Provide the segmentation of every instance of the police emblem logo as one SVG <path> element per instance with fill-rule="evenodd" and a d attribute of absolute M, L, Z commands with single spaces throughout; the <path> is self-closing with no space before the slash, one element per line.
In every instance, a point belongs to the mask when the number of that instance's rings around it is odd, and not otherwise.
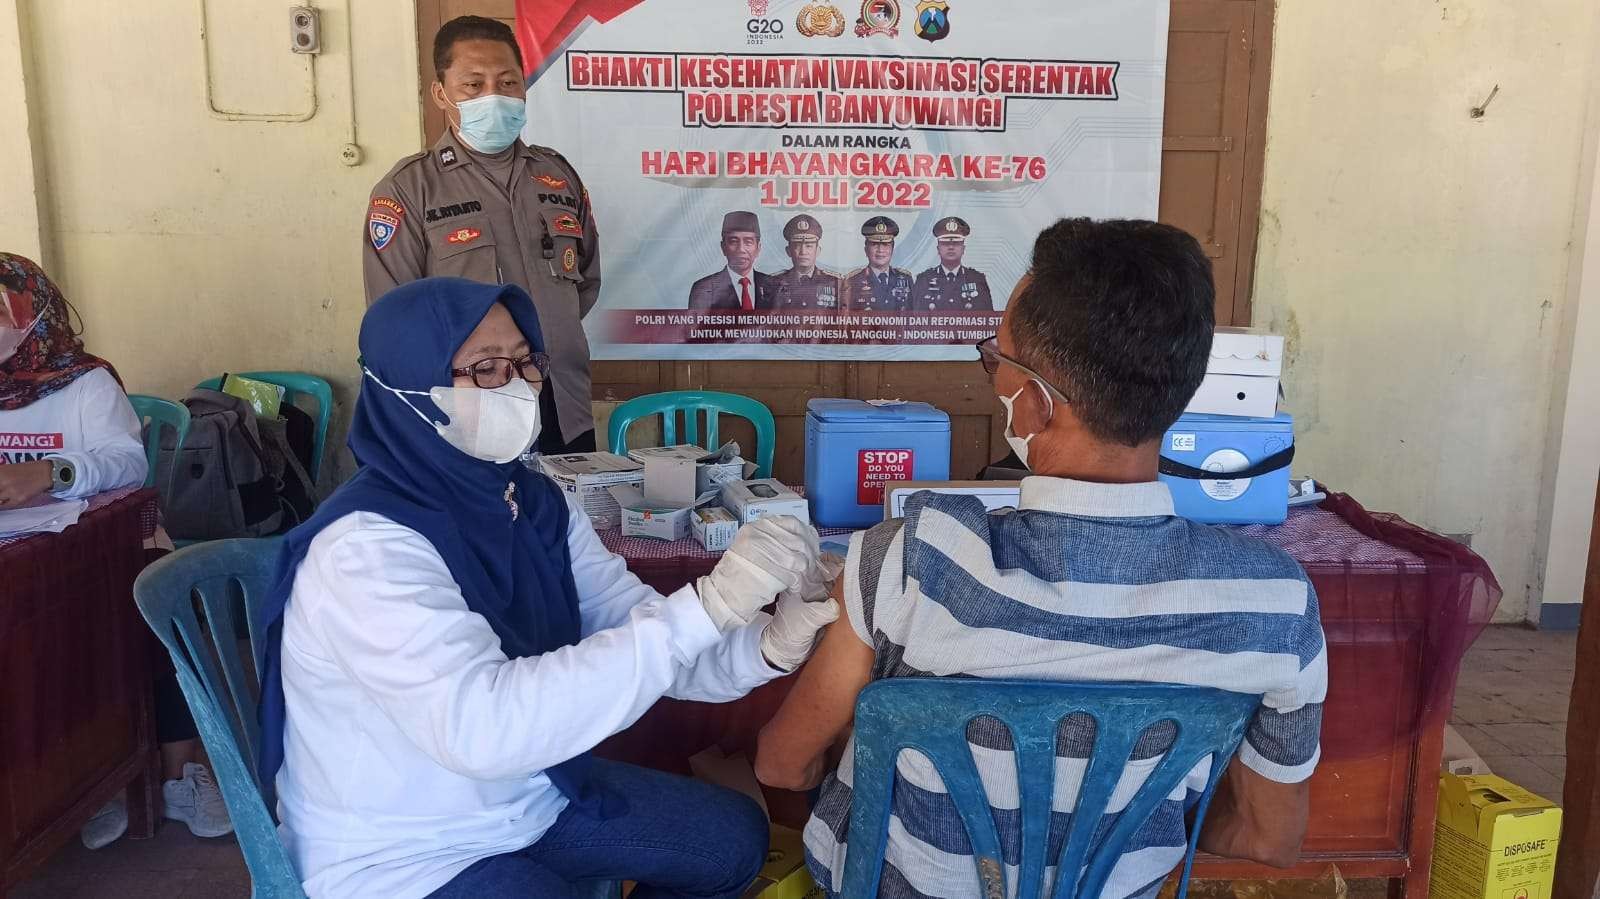
<path fill-rule="evenodd" d="M 577 236 L 582 236 L 583 232 L 582 226 L 575 217 L 567 214 L 563 214 L 555 218 L 553 225 L 554 230 L 558 233 Z"/>
<path fill-rule="evenodd" d="M 448 166 L 457 163 L 457 154 L 453 147 L 445 147 L 440 149 L 439 154 L 439 160 L 441 165 Z"/>
<path fill-rule="evenodd" d="M 796 231 L 805 232 L 809 231 L 809 225 L 806 221 L 802 220 L 796 223 Z"/>
<path fill-rule="evenodd" d="M 812 2 L 801 8 L 796 20 L 796 28 L 803 36 L 810 37 L 822 36 L 837 37 L 843 34 L 846 24 L 844 14 L 836 7 L 830 3 L 822 2 Z"/>
<path fill-rule="evenodd" d="M 564 179 L 558 179 L 548 175 L 541 174 L 534 176 L 535 180 L 553 190 L 565 190 L 569 182 Z"/>
<path fill-rule="evenodd" d="M 564 271 L 570 273 L 574 271 L 576 267 L 576 255 L 575 248 L 568 247 L 563 251 L 561 259 L 562 265 Z"/>
<path fill-rule="evenodd" d="M 885 233 L 888 231 L 887 224 L 883 222 L 879 222 L 875 227 L 875 232 L 880 234 Z"/>
<path fill-rule="evenodd" d="M 481 231 L 477 229 L 464 227 L 456 230 L 450 233 L 447 238 L 447 242 L 453 244 L 465 244 L 473 242 L 481 236 Z"/>
<path fill-rule="evenodd" d="M 403 205 L 391 197 L 378 196 L 371 200 L 368 225 L 369 239 L 375 250 L 382 251 L 390 244 L 405 213 Z"/>
<path fill-rule="evenodd" d="M 952 219 L 947 220 L 945 228 L 946 232 L 954 233 L 958 232 L 959 227 L 956 221 L 952 217 Z"/>
<path fill-rule="evenodd" d="M 942 40 L 947 36 L 949 29 L 949 4 L 944 0 L 922 0 L 918 4 L 915 25 L 916 36 L 931 42 Z M 953 226 L 948 229 L 955 230 Z"/>
<path fill-rule="evenodd" d="M 857 37 L 885 36 L 893 38 L 898 37 L 898 25 L 901 15 L 901 11 L 898 0 L 863 0 L 860 14 L 854 31 Z"/>

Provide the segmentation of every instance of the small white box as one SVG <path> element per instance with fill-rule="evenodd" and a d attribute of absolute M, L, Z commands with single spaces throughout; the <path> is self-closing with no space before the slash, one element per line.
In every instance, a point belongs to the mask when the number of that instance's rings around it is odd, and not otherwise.
<path fill-rule="evenodd" d="M 617 527 L 620 521 L 620 509 L 607 488 L 617 485 L 641 485 L 644 477 L 643 466 L 626 457 L 606 452 L 595 452 L 539 456 L 540 469 L 555 481 L 563 491 L 577 500 L 597 530 Z"/>
<path fill-rule="evenodd" d="M 1211 414 L 1257 418 L 1271 418 L 1277 414 L 1279 379 L 1274 377 L 1222 374 L 1208 372 L 1184 412 L 1196 414 Z"/>
<path fill-rule="evenodd" d="M 771 515 L 792 515 L 809 524 L 810 519 L 807 501 L 777 480 L 769 478 L 731 482 L 723 486 L 721 492 L 721 502 L 741 525 Z"/>
<path fill-rule="evenodd" d="M 1216 329 L 1207 368 L 1209 373 L 1281 378 L 1285 338 L 1258 329 L 1222 327 Z"/>
<path fill-rule="evenodd" d="M 713 505 L 694 509 L 691 518 L 691 529 L 696 540 L 702 548 L 710 552 L 720 552 L 729 548 L 740 526 L 739 521 L 725 507 Z"/>
<path fill-rule="evenodd" d="M 621 532 L 623 536 L 651 537 L 671 541 L 684 539 L 690 532 L 690 519 L 696 507 L 715 501 L 717 493 L 711 492 L 682 504 L 662 503 L 648 499 L 637 485 L 620 485 L 609 488 L 609 493 L 619 506 Z"/>
<path fill-rule="evenodd" d="M 644 494 L 648 501 L 671 505 L 690 505 L 695 498 L 728 482 L 743 478 L 754 466 L 740 458 L 738 444 L 730 442 L 712 453 L 694 445 L 678 445 L 663 447 L 648 447 L 631 450 L 629 456 L 644 466 Z"/>

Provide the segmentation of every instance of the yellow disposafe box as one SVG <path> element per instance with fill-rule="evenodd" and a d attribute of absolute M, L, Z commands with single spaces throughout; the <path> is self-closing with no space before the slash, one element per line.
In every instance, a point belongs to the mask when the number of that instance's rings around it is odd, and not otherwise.
<path fill-rule="evenodd" d="M 1437 803 L 1436 842 L 1432 861 L 1430 896 L 1439 899 L 1549 899 L 1551 891 L 1563 811 L 1553 803 L 1495 775 L 1458 775 L 1443 773 Z"/>
<path fill-rule="evenodd" d="M 771 826 L 769 850 L 767 860 L 756 880 L 744 893 L 742 899 L 820 899 L 825 895 L 823 890 L 815 884 L 805 864 L 802 834 L 798 831 L 775 824 Z"/>

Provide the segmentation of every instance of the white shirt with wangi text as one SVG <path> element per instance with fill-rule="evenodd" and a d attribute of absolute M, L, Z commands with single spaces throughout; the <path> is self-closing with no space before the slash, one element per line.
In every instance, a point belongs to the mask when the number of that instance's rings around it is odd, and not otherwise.
<path fill-rule="evenodd" d="M 147 461 L 141 437 L 141 424 L 120 385 L 106 368 L 96 368 L 78 377 L 70 385 L 18 410 L 0 410 L 0 464 L 20 464 L 58 457 L 73 464 L 76 482 L 68 489 L 54 494 L 61 499 L 74 499 L 109 490 L 143 484 L 147 473 Z"/>

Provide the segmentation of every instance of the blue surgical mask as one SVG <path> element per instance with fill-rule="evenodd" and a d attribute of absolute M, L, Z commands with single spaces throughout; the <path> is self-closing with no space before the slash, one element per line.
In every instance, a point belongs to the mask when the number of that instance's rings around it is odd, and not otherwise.
<path fill-rule="evenodd" d="M 480 153 L 497 154 L 509 147 L 517 138 L 525 125 L 526 103 L 525 99 L 496 94 L 490 94 L 453 104 L 460 114 L 459 137 L 472 149 Z"/>

